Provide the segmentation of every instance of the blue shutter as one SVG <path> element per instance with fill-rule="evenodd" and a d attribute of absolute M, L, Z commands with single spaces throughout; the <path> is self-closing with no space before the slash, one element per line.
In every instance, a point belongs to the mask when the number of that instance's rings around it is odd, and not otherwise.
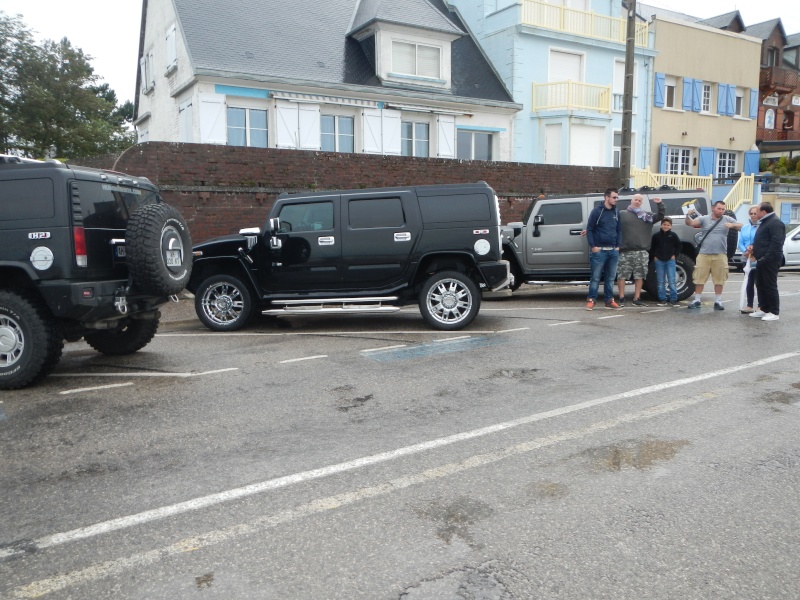
<path fill-rule="evenodd" d="M 786 201 L 781 202 L 781 221 L 786 224 L 789 224 L 791 221 L 791 210 L 792 206 L 790 202 Z"/>
<path fill-rule="evenodd" d="M 692 111 L 692 88 L 694 80 L 690 78 L 683 78 L 682 109 L 686 111 Z"/>
<path fill-rule="evenodd" d="M 698 176 L 704 176 L 713 175 L 716 156 L 716 151 L 714 148 L 706 147 L 699 147 Z"/>
<path fill-rule="evenodd" d="M 668 149 L 668 145 L 662 143 L 660 146 L 659 169 L 659 173 L 667 173 L 667 163 Z"/>
<path fill-rule="evenodd" d="M 726 98 L 727 115 L 732 117 L 735 113 L 735 108 L 736 90 L 734 85 L 728 85 L 726 93 L 727 99 Z"/>
<path fill-rule="evenodd" d="M 755 89 L 750 89 L 750 104 L 749 119 L 757 119 L 758 114 L 759 94 L 759 90 Z"/>
<path fill-rule="evenodd" d="M 760 169 L 759 165 L 760 159 L 760 152 L 756 150 L 757 151 L 746 151 L 744 154 L 744 162 L 743 173 L 746 175 L 755 174 L 759 173 Z"/>
<path fill-rule="evenodd" d="M 654 106 L 657 107 L 663 108 L 665 103 L 665 77 L 666 77 L 664 73 L 656 73 L 655 76 L 654 102 Z"/>
<path fill-rule="evenodd" d="M 720 83 L 718 86 L 718 102 L 717 113 L 723 116 L 727 114 L 726 107 L 726 95 L 727 85 Z"/>
<path fill-rule="evenodd" d="M 696 79 L 693 81 L 692 92 L 692 111 L 697 112 L 701 112 L 702 108 L 702 99 L 703 81 Z"/>

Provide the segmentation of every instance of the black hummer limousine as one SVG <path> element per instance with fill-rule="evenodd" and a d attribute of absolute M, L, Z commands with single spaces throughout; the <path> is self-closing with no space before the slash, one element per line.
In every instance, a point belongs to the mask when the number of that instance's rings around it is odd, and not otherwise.
<path fill-rule="evenodd" d="M 502 257 L 498 201 L 493 189 L 482 182 L 474 184 L 443 185 L 320 192 L 292 195 L 282 194 L 276 201 L 263 228 L 242 229 L 238 234 L 220 237 L 195 246 L 193 272 L 187 287 L 195 296 L 195 309 L 201 321 L 211 330 L 230 331 L 242 327 L 257 310 L 267 315 L 393 312 L 405 304 L 418 303 L 423 317 L 434 329 L 457 330 L 471 323 L 480 308 L 480 290 L 496 290 L 509 285 L 509 265 Z"/>
<path fill-rule="evenodd" d="M 56 161 L 36 161 L 0 154 L 0 389 L 14 389 L 28 385 L 50 373 L 60 359 L 64 340 L 75 341 L 83 337 L 88 344 L 103 354 L 120 355 L 135 352 L 151 341 L 159 325 L 160 307 L 185 286 L 191 272 L 191 239 L 184 220 L 175 208 L 163 202 L 156 187 L 147 179 L 114 172 L 67 165 Z"/>

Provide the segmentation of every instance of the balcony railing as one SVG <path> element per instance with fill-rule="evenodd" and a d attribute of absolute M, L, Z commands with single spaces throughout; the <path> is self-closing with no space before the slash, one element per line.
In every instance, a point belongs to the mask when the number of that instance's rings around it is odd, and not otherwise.
<path fill-rule="evenodd" d="M 760 71 L 760 88 L 781 89 L 788 91 L 795 90 L 798 86 L 798 72 L 792 69 L 788 69 L 779 67 L 763 67 Z"/>
<path fill-rule="evenodd" d="M 627 31 L 627 19 L 601 15 L 594 13 L 572 9 L 536 0 L 523 0 L 522 17 L 522 24 L 545 28 L 586 37 L 625 44 Z M 635 45 L 642 47 L 648 47 L 649 37 L 649 24 L 636 22 Z"/>
<path fill-rule="evenodd" d="M 656 188 L 666 185 L 680 189 L 701 189 L 706 191 L 710 195 L 712 191 L 713 183 L 713 176 L 676 175 L 660 173 L 653 173 L 646 169 L 631 168 L 631 173 L 634 180 L 634 187 L 639 188 L 645 186 Z"/>
<path fill-rule="evenodd" d="M 766 129 L 762 127 L 757 127 L 757 141 L 800 141 L 800 131 L 775 129 Z"/>
<path fill-rule="evenodd" d="M 570 81 L 564 81 L 540 84 L 533 83 L 532 104 L 532 111 L 561 109 L 582 110 L 611 113 L 611 86 L 603 86 Z"/>

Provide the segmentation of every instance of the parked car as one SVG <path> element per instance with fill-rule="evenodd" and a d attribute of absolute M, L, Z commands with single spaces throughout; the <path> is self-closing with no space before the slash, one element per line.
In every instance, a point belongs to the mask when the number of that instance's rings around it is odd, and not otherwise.
<path fill-rule="evenodd" d="M 784 266 L 800 266 L 800 226 L 798 226 L 788 232 L 785 239 L 783 252 L 784 256 Z"/>
<path fill-rule="evenodd" d="M 103 354 L 120 355 L 136 352 L 151 341 L 159 325 L 159 307 L 185 287 L 192 269 L 191 240 L 186 224 L 177 209 L 163 202 L 156 187 L 148 179 L 114 172 L 67 165 L 57 161 L 34 161 L 0 154 L 0 389 L 16 389 L 30 384 L 50 373 L 61 357 L 64 340 L 75 341 L 83 338 L 92 347 Z"/>
<path fill-rule="evenodd" d="M 194 246 L 194 269 L 187 288 L 194 293 L 197 316 L 210 330 L 230 331 L 242 328 L 256 311 L 268 315 L 296 315 L 392 312 L 407 304 L 418 303 L 423 317 L 435 329 L 453 330 L 465 327 L 478 315 L 482 290 L 497 290 L 510 284 L 509 263 L 502 259 L 498 201 L 494 191 L 486 183 L 443 185 L 334 191 L 278 196 L 263 227 L 245 228 L 237 234 L 216 238 Z"/>

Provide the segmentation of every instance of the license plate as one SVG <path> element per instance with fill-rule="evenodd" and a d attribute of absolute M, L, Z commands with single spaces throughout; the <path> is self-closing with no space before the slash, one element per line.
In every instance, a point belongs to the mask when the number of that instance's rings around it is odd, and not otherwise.
<path fill-rule="evenodd" d="M 115 246 L 114 249 L 114 253 L 117 258 L 125 258 L 126 256 L 126 247 L 124 246 Z"/>
<path fill-rule="evenodd" d="M 180 267 L 182 262 L 181 257 L 181 252 L 177 250 L 167 250 L 166 263 L 168 267 Z"/>

